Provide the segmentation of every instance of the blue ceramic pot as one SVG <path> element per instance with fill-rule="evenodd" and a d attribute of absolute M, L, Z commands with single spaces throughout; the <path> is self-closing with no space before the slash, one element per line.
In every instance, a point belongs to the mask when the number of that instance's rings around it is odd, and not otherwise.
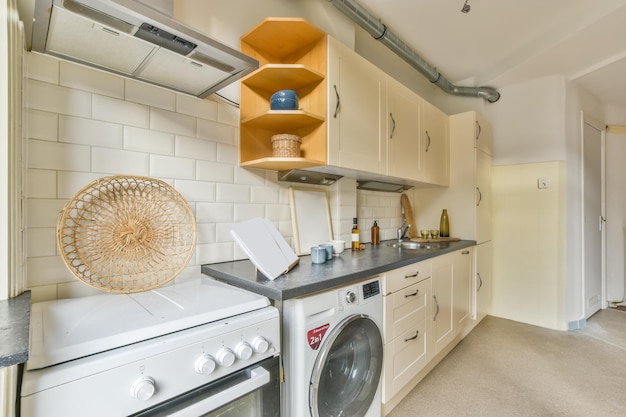
<path fill-rule="evenodd" d="M 271 96 L 270 101 L 270 108 L 273 110 L 298 110 L 298 96 L 295 90 L 279 90 Z"/>

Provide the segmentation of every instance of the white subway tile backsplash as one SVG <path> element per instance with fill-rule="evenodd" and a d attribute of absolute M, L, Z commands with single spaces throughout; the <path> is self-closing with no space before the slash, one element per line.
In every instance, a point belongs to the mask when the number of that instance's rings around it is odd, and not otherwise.
<path fill-rule="evenodd" d="M 239 152 L 237 147 L 235 146 L 219 143 L 217 145 L 217 161 L 224 163 L 229 163 L 237 167 L 239 163 Z"/>
<path fill-rule="evenodd" d="M 196 180 L 225 183 L 234 183 L 234 169 L 231 164 L 203 161 L 196 161 Z"/>
<path fill-rule="evenodd" d="M 196 244 L 211 243 L 216 242 L 216 223 L 197 223 L 197 229 Z"/>
<path fill-rule="evenodd" d="M 265 186 L 266 182 L 265 172 L 264 170 L 235 167 L 235 183 L 240 184 L 247 184 L 257 186 Z"/>
<path fill-rule="evenodd" d="M 50 228 L 30 228 L 27 232 L 27 250 L 26 257 L 39 257 L 52 256 L 56 255 L 56 228 L 48 227 Z"/>
<path fill-rule="evenodd" d="M 38 286 L 30 286 L 29 288 L 31 292 L 31 302 L 34 303 L 55 300 L 59 298 L 57 294 L 58 284 L 55 283 L 53 284 Z"/>
<path fill-rule="evenodd" d="M 254 218 L 261 217 L 261 218 L 265 217 L 265 206 L 261 204 L 234 204 L 234 222 L 240 222 Z"/>
<path fill-rule="evenodd" d="M 216 223 L 233 222 L 234 218 L 234 204 L 230 203 L 200 203 L 202 202 L 196 204 L 196 222 L 209 222 Z"/>
<path fill-rule="evenodd" d="M 176 93 L 157 86 L 155 86 L 135 80 L 127 79 L 125 81 L 125 100 L 150 106 L 172 111 L 175 110 Z"/>
<path fill-rule="evenodd" d="M 92 171 L 100 173 L 113 174 L 140 175 L 149 176 L 149 155 L 144 153 L 113 149 L 101 148 L 92 148 Z"/>
<path fill-rule="evenodd" d="M 104 147 L 117 148 L 122 149 L 122 126 L 120 125 L 94 120 L 62 115 L 59 118 L 59 141 L 63 142 Z"/>
<path fill-rule="evenodd" d="M 159 155 L 150 155 L 150 176 L 159 177 L 165 177 L 177 179 L 193 179 L 195 176 L 195 162 L 193 159 L 181 158 Z"/>
<path fill-rule="evenodd" d="M 244 203 L 250 201 L 250 186 L 246 185 L 236 184 L 216 184 L 216 202 L 223 202 Z"/>
<path fill-rule="evenodd" d="M 213 120 L 213 121 L 217 120 L 218 114 L 218 103 L 209 98 L 205 99 L 201 99 L 180 94 L 176 95 L 176 112 L 192 116 L 203 119 Z"/>
<path fill-rule="evenodd" d="M 217 121 L 224 124 L 230 125 L 234 127 L 239 127 L 239 113 L 238 109 L 230 105 L 223 103 L 218 103 L 218 114 Z"/>
<path fill-rule="evenodd" d="M 26 196 L 29 198 L 56 198 L 57 196 L 56 170 L 47 170 L 29 169 L 26 175 L 27 184 L 26 191 Z"/>
<path fill-rule="evenodd" d="M 124 149 L 167 155 L 174 155 L 175 147 L 175 136 L 170 133 L 158 132 L 146 129 L 126 126 L 123 130 L 123 135 Z"/>
<path fill-rule="evenodd" d="M 62 256 L 50 256 L 48 257 L 40 257 L 28 258 L 27 263 L 28 276 L 27 279 L 27 287 L 36 286 L 67 282 L 72 282 L 76 279 L 65 265 L 61 257 Z"/>
<path fill-rule="evenodd" d="M 90 148 L 87 146 L 35 140 L 30 140 L 28 144 L 28 167 L 32 168 L 58 170 L 83 171 L 89 171 L 91 166 L 90 161 Z"/>
<path fill-rule="evenodd" d="M 251 186 L 251 202 L 258 204 L 278 204 L 279 202 L 280 191 L 277 187 L 263 186 Z"/>
<path fill-rule="evenodd" d="M 176 136 L 175 141 L 175 155 L 181 157 L 194 158 L 199 160 L 216 161 L 217 155 L 217 147 L 216 143 L 200 139 L 181 136 Z"/>
<path fill-rule="evenodd" d="M 26 213 L 29 228 L 56 227 L 62 209 L 66 203 L 66 200 L 58 199 L 31 199 L 33 198 L 27 200 L 26 208 L 27 212 Z"/>
<path fill-rule="evenodd" d="M 232 242 L 227 243 L 222 243 L 202 244 L 196 246 L 196 262 L 200 264 L 224 262 L 233 259 L 233 249 L 235 244 Z"/>
<path fill-rule="evenodd" d="M 58 119 L 59 115 L 56 113 L 34 110 L 30 109 L 28 112 L 27 136 L 30 138 L 43 140 L 54 141 L 58 141 Z"/>
<path fill-rule="evenodd" d="M 233 126 L 209 120 L 202 119 L 198 119 L 197 132 L 197 137 L 200 138 L 222 143 L 233 145 L 235 144 L 235 130 Z"/>
<path fill-rule="evenodd" d="M 186 136 L 195 136 L 196 128 L 196 119 L 190 116 L 184 115 L 169 111 L 153 108 L 150 110 L 150 129 L 165 132 Z"/>
<path fill-rule="evenodd" d="M 60 60 L 38 53 L 26 53 L 25 57 L 26 59 L 25 67 L 26 75 L 29 79 L 42 81 L 47 83 L 58 84 L 59 80 L 59 66 Z"/>
<path fill-rule="evenodd" d="M 230 233 L 233 223 L 220 223 L 216 224 L 216 228 L 215 239 L 216 242 L 233 242 L 234 240 Z"/>
<path fill-rule="evenodd" d="M 148 128 L 150 124 L 150 110 L 148 106 L 143 105 L 100 95 L 93 95 L 93 118 L 99 120 L 131 126 L 144 128 Z"/>
<path fill-rule="evenodd" d="M 59 84 L 63 86 L 94 93 L 119 98 L 123 98 L 124 90 L 124 79 L 118 76 L 98 70 L 82 66 L 64 61 L 60 61 L 60 71 Z"/>
<path fill-rule="evenodd" d="M 290 219 L 291 214 L 291 210 L 290 205 L 286 204 L 266 204 L 265 217 L 266 217 L 273 222 L 278 222 L 285 219 Z"/>
<path fill-rule="evenodd" d="M 62 114 L 73 115 L 79 117 L 90 117 L 92 109 L 91 100 L 92 94 L 87 92 L 81 91 L 33 80 L 29 80 L 27 88 L 27 97 L 26 102 L 30 109 L 34 109 Z"/>
<path fill-rule="evenodd" d="M 97 173 L 80 172 L 62 171 L 58 171 L 57 178 L 57 197 L 63 199 L 70 199 L 79 191 L 94 181 L 104 176 L 103 174 Z"/>
<path fill-rule="evenodd" d="M 188 201 L 203 202 L 215 202 L 215 185 L 213 182 L 201 181 L 175 180 L 174 185 L 175 189 Z"/>
<path fill-rule="evenodd" d="M 106 294 L 104 292 L 88 285 L 87 284 L 77 280 L 71 282 L 61 283 L 58 286 L 58 298 L 62 299 L 66 299 Z"/>

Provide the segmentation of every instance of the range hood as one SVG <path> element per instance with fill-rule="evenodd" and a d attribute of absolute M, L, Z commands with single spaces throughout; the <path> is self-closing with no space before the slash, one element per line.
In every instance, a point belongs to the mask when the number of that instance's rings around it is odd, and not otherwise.
<path fill-rule="evenodd" d="M 33 29 L 31 41 L 31 50 L 90 66 L 198 97 L 204 98 L 258 68 L 258 62 L 252 58 L 182 24 L 160 11 L 137 0 L 35 0 Z"/>

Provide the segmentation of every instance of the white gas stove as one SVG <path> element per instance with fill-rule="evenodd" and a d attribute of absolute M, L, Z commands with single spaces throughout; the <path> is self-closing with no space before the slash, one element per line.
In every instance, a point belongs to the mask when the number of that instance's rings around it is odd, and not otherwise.
<path fill-rule="evenodd" d="M 262 403 L 278 405 L 278 357 L 280 342 L 280 328 L 278 310 L 270 305 L 267 298 L 204 277 L 192 282 L 168 286 L 146 292 L 127 295 L 104 295 L 32 304 L 31 353 L 24 372 L 21 395 L 21 417 L 46 415 L 75 416 L 175 415 L 195 416 L 206 415 L 230 415 L 227 410 L 237 406 L 235 415 L 266 416 L 277 414 Z"/>

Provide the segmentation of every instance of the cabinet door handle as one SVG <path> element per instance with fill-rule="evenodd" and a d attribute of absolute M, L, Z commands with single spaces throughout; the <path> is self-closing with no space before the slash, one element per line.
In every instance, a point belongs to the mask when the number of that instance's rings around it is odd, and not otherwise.
<path fill-rule="evenodd" d="M 417 339 L 419 335 L 419 331 L 417 329 L 415 335 L 409 338 L 404 339 L 405 343 L 406 342 Z"/>
<path fill-rule="evenodd" d="M 419 271 L 418 271 L 413 274 L 411 274 L 405 275 L 405 279 L 417 277 L 419 273 Z"/>
<path fill-rule="evenodd" d="M 482 200 L 482 193 L 479 188 L 480 187 L 476 187 L 476 190 L 478 194 L 478 200 L 476 204 L 476 206 L 479 206 Z"/>
<path fill-rule="evenodd" d="M 417 296 L 419 292 L 419 289 L 417 290 L 413 293 L 409 294 L 405 294 L 404 297 L 407 298 L 415 296 Z"/>
<path fill-rule="evenodd" d="M 433 318 L 433 321 L 436 321 L 440 308 L 438 303 L 437 300 L 436 295 L 433 295 L 434 303 L 435 301 L 436 310 L 435 314 Z"/>
<path fill-rule="evenodd" d="M 468 250 L 466 251 L 462 251 L 461 254 L 464 255 L 470 254 L 470 251 Z"/>
<path fill-rule="evenodd" d="M 428 152 L 431 142 L 431 139 L 429 134 L 428 131 L 425 131 L 426 135 L 428 140 L 427 145 L 425 152 Z"/>
<path fill-rule="evenodd" d="M 476 140 L 478 140 L 481 134 L 482 129 L 480 124 L 477 120 L 476 122 L 477 128 Z"/>
<path fill-rule="evenodd" d="M 396 125 L 395 120 L 392 113 L 389 113 L 392 123 L 392 128 L 390 136 L 390 139 L 392 139 L 395 131 Z"/>
<path fill-rule="evenodd" d="M 334 118 L 336 118 L 339 110 L 340 104 L 340 96 L 337 89 L 336 85 L 333 85 L 336 95 L 336 104 L 335 111 L 333 117 Z"/>
<path fill-rule="evenodd" d="M 482 287 L 483 283 L 483 281 L 480 275 L 480 273 L 477 273 L 477 276 L 479 280 L 479 285 L 477 289 L 477 292 L 479 292 Z"/>

